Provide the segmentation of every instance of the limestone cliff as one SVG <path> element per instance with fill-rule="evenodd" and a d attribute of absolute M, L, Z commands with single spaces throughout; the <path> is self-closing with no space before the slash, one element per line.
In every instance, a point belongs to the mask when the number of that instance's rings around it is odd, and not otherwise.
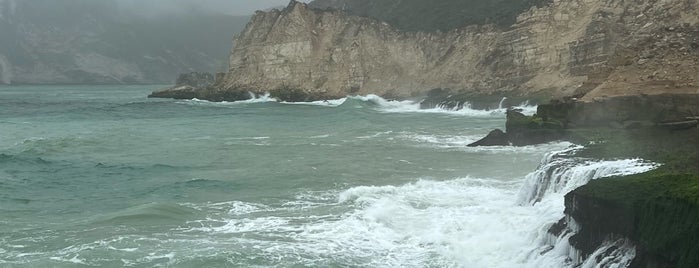
<path fill-rule="evenodd" d="M 449 96 L 485 94 L 558 97 L 591 92 L 590 98 L 595 96 L 666 92 L 697 93 L 697 77 L 699 5 L 696 0 L 638 1 L 594 0 L 559 0 L 541 7 L 534 7 L 518 16 L 517 23 L 504 30 L 490 26 L 472 26 L 446 33 L 404 33 L 376 20 L 352 16 L 339 11 L 315 10 L 302 3 L 293 1 L 285 9 L 257 13 L 239 36 L 235 38 L 227 75 L 211 91 L 231 93 L 241 91 L 260 93 L 280 88 L 292 88 L 314 99 L 341 97 L 350 94 L 377 94 L 392 98 L 406 98 L 422 96 L 432 88 L 448 88 Z"/>

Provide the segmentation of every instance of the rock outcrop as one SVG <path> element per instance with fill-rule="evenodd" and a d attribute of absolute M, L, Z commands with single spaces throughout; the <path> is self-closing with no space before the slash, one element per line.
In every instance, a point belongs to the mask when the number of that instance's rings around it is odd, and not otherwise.
<path fill-rule="evenodd" d="M 699 94 L 674 94 L 665 93 L 656 95 L 633 95 L 599 98 L 595 98 L 591 101 L 585 101 L 570 99 L 562 101 L 557 101 L 544 105 L 540 105 L 537 110 L 537 116 L 546 121 L 557 121 L 567 128 L 611 127 L 616 128 L 634 128 L 656 126 L 662 126 L 662 124 L 695 120 L 699 113 Z"/>
<path fill-rule="evenodd" d="M 508 110 L 506 114 L 507 118 L 506 127 L 506 132 L 496 129 L 490 132 L 487 136 L 480 140 L 468 145 L 469 147 L 486 146 L 501 146 L 505 145 L 524 146 L 544 143 L 564 139 L 567 133 L 565 127 L 558 121 L 553 119 L 545 120 L 537 116 L 527 116 L 516 110 Z"/>
<path fill-rule="evenodd" d="M 496 130 L 491 131 L 487 136 L 482 139 L 468 145 L 468 147 L 489 146 L 505 146 L 510 145 L 509 139 L 506 133 L 499 129 L 494 129 Z"/>
<path fill-rule="evenodd" d="M 390 98 L 407 98 L 423 96 L 433 88 L 451 89 L 451 96 L 495 95 L 504 96 L 537 96 L 556 97 L 589 93 L 593 97 L 607 94 L 622 95 L 679 91 L 687 93 L 697 92 L 696 62 L 699 54 L 695 33 L 699 31 L 699 5 L 697 0 L 642 1 L 558 0 L 541 7 L 534 7 L 519 15 L 515 24 L 505 29 L 492 26 L 471 26 L 445 33 L 404 33 L 380 21 L 348 15 L 340 11 L 316 10 L 294 0 L 285 9 L 256 13 L 244 31 L 235 39 L 229 63 L 229 70 L 223 82 L 216 85 L 217 90 L 261 93 L 279 88 L 296 88 L 316 98 L 334 98 L 352 94 L 376 94 Z M 650 73 L 637 76 L 636 69 Z M 653 66 L 661 66 L 656 74 Z"/>
<path fill-rule="evenodd" d="M 601 242 L 611 238 L 624 238 L 630 240 L 636 247 L 636 256 L 630 267 L 651 267 L 655 268 L 676 267 L 697 267 L 699 263 L 699 250 L 696 246 L 696 242 L 699 237 L 699 227 L 696 223 L 699 219 L 699 205 L 697 201 L 697 176 L 690 174 L 657 174 L 658 172 L 619 178 L 612 178 L 592 182 L 565 195 L 566 214 L 575 220 L 580 229 L 570 240 L 571 244 L 582 252 L 582 256 L 589 256 Z"/>

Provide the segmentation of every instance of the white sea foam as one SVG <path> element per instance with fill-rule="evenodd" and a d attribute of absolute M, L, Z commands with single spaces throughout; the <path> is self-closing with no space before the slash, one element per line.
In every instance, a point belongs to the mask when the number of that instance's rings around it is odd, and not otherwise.
<path fill-rule="evenodd" d="M 521 187 L 521 180 L 507 181 L 471 178 L 463 178 L 446 181 L 421 180 L 401 186 L 358 186 L 341 192 L 308 194 L 297 197 L 299 202 L 288 202 L 277 210 L 278 216 L 252 217 L 221 219 L 210 222 L 210 227 L 197 227 L 189 230 L 222 235 L 248 233 L 264 237 L 280 237 L 293 243 L 284 243 L 274 239 L 264 239 L 245 242 L 253 245 L 257 254 L 302 265 L 318 265 L 316 261 L 331 258 L 333 263 L 377 267 L 421 267 L 425 266 L 456 267 L 568 267 L 582 263 L 571 262 L 578 253 L 566 242 L 572 233 L 552 240 L 546 230 L 564 216 L 563 197 L 565 193 L 591 180 L 607 176 L 642 172 L 655 168 L 654 164 L 632 159 L 628 160 L 571 162 L 566 168 L 560 167 L 560 176 L 553 172 L 554 186 L 547 186 L 540 201 L 525 205 L 517 205 L 522 197 L 517 193 L 530 191 L 528 184 Z M 601 246 L 596 256 L 606 252 L 601 249 L 620 248 L 613 259 L 603 259 L 608 263 L 624 263 L 626 259 L 633 258 L 633 247 L 626 244 L 621 248 L 615 240 Z M 566 151 L 546 157 L 539 170 L 522 179 L 529 182 L 558 159 Z M 328 206 L 350 208 L 340 214 L 317 213 Z M 593 260 L 588 260 L 583 267 L 593 267 Z M 297 209 L 303 210 L 300 214 L 288 214 Z M 232 203 L 233 208 L 241 204 Z"/>
<path fill-rule="evenodd" d="M 83 253 L 102 249 L 141 255 L 126 261 L 133 265 L 156 264 L 177 265 L 183 256 L 215 256 L 231 250 L 242 256 L 249 256 L 287 266 L 437 267 L 573 267 L 577 265 L 592 267 L 605 263 L 621 267 L 633 258 L 636 249 L 626 241 L 608 240 L 589 260 L 583 260 L 566 240 L 573 234 L 569 232 L 555 239 L 547 232 L 550 226 L 564 216 L 563 198 L 565 193 L 588 180 L 610 175 L 642 172 L 654 168 L 655 164 L 634 160 L 594 161 L 568 162 L 566 168 L 559 166 L 560 172 L 551 172 L 555 186 L 546 186 L 540 201 L 522 204 L 520 192 L 530 192 L 528 185 L 522 186 L 523 181 L 531 182 L 542 171 L 546 171 L 576 147 L 548 155 L 537 171 L 522 179 L 506 180 L 467 177 L 444 181 L 422 179 L 403 185 L 373 186 L 360 186 L 330 191 L 302 191 L 291 200 L 275 205 L 237 201 L 197 204 L 182 204 L 206 213 L 206 218 L 189 222 L 166 233 L 143 237 L 122 237 L 69 247 L 52 254 L 53 260 L 78 264 Z M 139 252 L 140 247 L 158 248 L 158 252 Z M 244 264 L 246 260 L 231 258 L 232 264 Z M 613 254 L 601 256 L 613 250 Z M 572 221 L 570 228 L 576 229 Z"/>
<path fill-rule="evenodd" d="M 219 106 L 226 106 L 244 104 L 262 103 L 273 102 L 278 102 L 278 100 L 272 97 L 267 93 L 261 95 L 257 95 L 253 93 L 249 93 L 250 98 L 246 100 L 235 101 L 231 102 L 225 101 L 219 102 L 215 102 L 194 98 L 190 100 L 179 101 L 176 103 L 191 105 Z"/>
<path fill-rule="evenodd" d="M 248 103 L 246 104 L 253 103 L 259 103 L 274 102 L 278 102 L 278 100 L 270 96 L 270 93 L 265 93 L 261 95 L 257 95 L 252 93 L 249 93 L 251 98 L 247 100 L 239 101 L 235 102 L 238 103 Z"/>
<path fill-rule="evenodd" d="M 391 113 L 432 113 L 458 115 L 462 116 L 481 117 L 504 116 L 508 108 L 501 104 L 505 101 L 505 97 L 501 102 L 500 107 L 496 109 L 483 110 L 473 109 L 470 103 L 465 103 L 457 108 L 450 108 L 440 107 L 429 109 L 421 109 L 420 102 L 414 101 L 392 101 L 384 99 L 376 95 L 368 95 L 366 96 L 362 96 L 350 97 L 357 99 L 374 103 L 378 105 L 380 111 Z M 530 105 L 527 101 L 521 104 L 512 108 L 521 110 L 525 114 L 531 115 L 536 113 L 537 106 Z"/>
<path fill-rule="evenodd" d="M 186 203 L 181 205 L 201 211 L 206 210 L 209 212 L 216 212 L 215 215 L 231 215 L 236 216 L 248 214 L 257 212 L 270 211 L 273 209 L 267 205 L 256 203 L 251 203 L 239 201 L 231 201 L 227 202 L 209 203 L 204 204 L 200 204 Z"/>
<path fill-rule="evenodd" d="M 558 266 L 573 267 L 627 267 L 635 256 L 635 247 L 624 239 L 608 241 L 599 246 L 598 250 L 586 259 L 583 259 L 579 251 L 570 245 L 569 238 L 579 230 L 578 224 L 571 217 L 566 217 L 568 231 L 563 232 L 559 237 L 554 237 L 546 231 L 558 219 L 563 218 L 563 204 L 565 194 L 587 183 L 591 180 L 621 175 L 628 175 L 646 172 L 658 167 L 657 164 L 637 159 L 629 159 L 605 161 L 594 161 L 586 159 L 573 158 L 569 156 L 582 147 L 574 146 L 568 149 L 551 153 L 546 156 L 537 170 L 526 176 L 524 184 L 519 193 L 517 202 L 523 206 L 543 209 L 545 215 L 553 216 L 543 221 L 534 241 L 540 245 L 539 254 L 532 254 L 526 259 L 531 267 L 554 267 Z"/>
<path fill-rule="evenodd" d="M 563 157 L 582 148 L 578 146 L 575 146 L 568 149 L 549 154 L 542 162 L 540 166 L 536 171 L 531 173 L 526 177 L 518 198 L 520 204 L 531 204 L 539 201 L 543 198 L 555 194 L 565 194 L 581 186 L 586 184 L 591 180 L 607 177 L 643 173 L 654 169 L 659 166 L 654 163 L 649 163 L 640 159 L 626 159 L 606 161 L 597 161 L 574 158 Z"/>
<path fill-rule="evenodd" d="M 365 266 L 380 267 L 456 266 L 467 267 L 518 267 L 521 253 L 532 247 L 529 233 L 539 225 L 539 215 L 530 208 L 513 205 L 518 187 L 517 183 L 470 178 L 463 178 L 449 181 L 438 181 L 422 180 L 402 186 L 364 186 L 351 188 L 336 195 L 336 204 L 355 208 L 338 217 L 318 215 L 314 217 L 270 217 L 230 219 L 210 228 L 195 228 L 196 231 L 210 232 L 214 234 L 253 233 L 259 235 L 272 234 L 294 240 L 294 243 L 255 241 L 263 249 L 275 249 L 266 253 L 282 258 L 297 254 L 308 257 L 300 263 L 307 265 L 329 254 L 337 256 L 337 261 L 347 260 L 346 265 L 357 265 L 358 257 L 365 257 Z M 304 224 L 291 224 L 300 221 Z"/>
<path fill-rule="evenodd" d="M 421 109 L 419 101 L 404 100 L 406 101 L 387 100 L 377 95 L 371 94 L 361 96 L 350 96 L 338 99 L 307 102 L 282 102 L 272 97 L 268 92 L 259 96 L 249 92 L 251 99 L 232 102 L 213 102 L 197 99 L 178 102 L 181 103 L 195 105 L 203 105 L 224 106 L 242 104 L 277 102 L 281 104 L 296 105 L 309 105 L 314 106 L 337 107 L 341 106 L 349 100 L 356 100 L 373 104 L 376 110 L 387 113 L 419 113 L 446 114 L 462 116 L 479 117 L 499 117 L 504 116 L 508 108 L 502 105 L 505 99 L 504 97 L 499 108 L 495 109 L 484 110 L 472 109 L 470 103 L 465 103 L 454 109 L 440 107 L 429 109 Z M 537 106 L 525 102 L 512 108 L 521 110 L 524 114 L 531 115 L 536 113 Z M 356 108 L 364 108 L 360 106 Z"/>
<path fill-rule="evenodd" d="M 348 99 L 346 98 L 342 98 L 340 99 L 326 100 L 307 102 L 280 102 L 284 104 L 299 105 L 308 105 L 319 106 L 336 107 L 341 105 Z"/>
<path fill-rule="evenodd" d="M 84 259 L 80 259 L 79 256 L 80 255 L 76 255 L 71 258 L 70 259 L 61 257 L 51 257 L 50 259 L 55 261 L 64 262 L 69 262 L 69 263 L 85 265 L 87 264 Z"/>
<path fill-rule="evenodd" d="M 427 146 L 441 148 L 465 148 L 465 146 L 474 142 L 482 138 L 482 135 L 459 136 L 451 135 L 433 135 L 417 134 L 405 133 L 398 136 L 398 138 L 417 142 L 420 144 L 426 144 Z"/>

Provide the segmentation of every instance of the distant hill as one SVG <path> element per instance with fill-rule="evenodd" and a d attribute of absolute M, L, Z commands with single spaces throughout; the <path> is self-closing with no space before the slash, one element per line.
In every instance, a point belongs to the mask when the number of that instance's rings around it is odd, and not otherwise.
<path fill-rule="evenodd" d="M 249 16 L 233 16 L 200 12 L 172 14 L 147 17 L 143 15 L 132 14 L 120 8 L 113 0 L 73 0 L 0 0 L 0 84 L 90 84 L 171 83 L 179 73 L 194 71 L 216 72 L 225 70 L 233 36 L 242 30 L 249 20 Z"/>
<path fill-rule="evenodd" d="M 468 25 L 492 23 L 501 26 L 508 26 L 514 23 L 517 15 L 535 5 L 545 3 L 551 0 L 314 0 L 310 5 L 315 8 L 343 10 L 353 15 L 369 17 L 384 21 L 402 30 L 409 31 L 423 31 L 430 32 L 439 30 L 446 31 Z"/>

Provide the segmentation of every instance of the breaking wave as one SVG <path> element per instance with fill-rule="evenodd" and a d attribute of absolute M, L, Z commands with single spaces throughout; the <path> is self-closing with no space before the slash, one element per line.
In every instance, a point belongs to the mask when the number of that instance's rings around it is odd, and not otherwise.
<path fill-rule="evenodd" d="M 259 265 L 393 267 L 576 267 L 596 267 L 611 263 L 623 268 L 635 257 L 635 247 L 626 240 L 610 240 L 601 245 L 591 257 L 585 259 L 566 241 L 576 230 L 554 237 L 547 230 L 564 215 L 563 198 L 565 193 L 591 180 L 613 175 L 638 173 L 653 169 L 657 165 L 639 160 L 594 161 L 569 157 L 578 147 L 572 147 L 546 156 L 537 170 L 521 179 L 506 180 L 466 177 L 443 181 L 421 179 L 400 186 L 359 186 L 341 190 L 317 192 L 301 192 L 295 197 L 280 203 L 268 204 L 239 201 L 196 204 L 189 203 L 176 205 L 150 204 L 130 208 L 105 218 L 103 223 L 118 224 L 133 220 L 152 222 L 181 222 L 167 233 L 157 233 L 138 238 L 139 243 L 128 243 L 129 237 L 120 236 L 81 245 L 49 254 L 58 260 L 73 262 L 92 251 L 124 251 L 141 256 L 122 265 L 151 265 L 165 261 L 170 265 L 186 264 L 192 259 L 183 259 L 176 256 L 230 256 L 229 252 L 235 252 L 235 257 L 221 260 L 228 265 L 244 265 L 251 255 Z M 144 244 L 162 251 L 139 253 L 138 247 Z M 189 220 L 193 216 L 200 219 Z"/>
<path fill-rule="evenodd" d="M 377 95 L 371 94 L 363 96 L 350 96 L 338 99 L 307 102 L 282 102 L 272 97 L 267 93 L 260 95 L 251 94 L 251 99 L 232 102 L 212 102 L 204 100 L 195 99 L 178 102 L 191 105 L 203 105 L 222 106 L 248 104 L 269 103 L 276 103 L 288 105 L 303 105 L 329 107 L 364 108 L 368 108 L 387 113 L 421 113 L 446 114 L 475 117 L 499 117 L 504 116 L 508 108 L 520 109 L 524 114 L 532 115 L 536 112 L 537 106 L 525 102 L 517 106 L 511 107 L 504 107 L 503 105 L 505 98 L 501 102 L 500 107 L 496 109 L 485 110 L 473 109 L 469 103 L 465 103 L 453 109 L 442 107 L 427 109 L 422 109 L 419 101 L 406 100 L 402 101 L 385 99 Z"/>

